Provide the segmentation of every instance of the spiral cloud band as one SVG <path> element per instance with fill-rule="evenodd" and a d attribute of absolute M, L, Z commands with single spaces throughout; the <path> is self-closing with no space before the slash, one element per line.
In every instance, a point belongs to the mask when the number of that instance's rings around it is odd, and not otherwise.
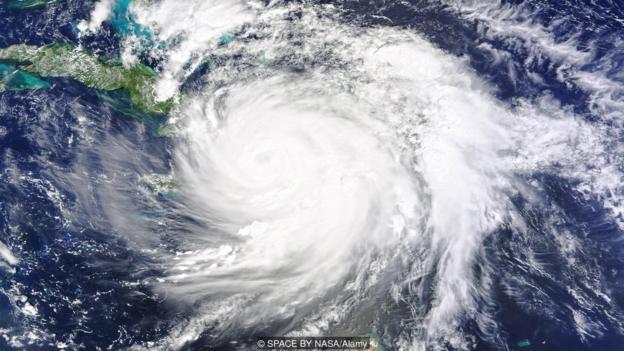
<path fill-rule="evenodd" d="M 372 33 L 360 42 L 365 71 L 337 71 L 329 76 L 322 69 L 303 76 L 273 72 L 249 78 L 243 83 L 229 82 L 229 76 L 237 73 L 229 66 L 214 73 L 227 83 L 189 99 L 179 114 L 180 141 L 177 153 L 177 174 L 183 179 L 185 207 L 206 223 L 205 233 L 196 233 L 185 252 L 177 255 L 162 288 L 184 300 L 209 302 L 201 323 L 224 319 L 240 327 L 249 327 L 267 320 L 288 320 L 307 310 L 315 311 L 307 324 L 300 326 L 302 332 L 319 332 L 327 322 L 340 320 L 354 306 L 355 296 L 392 289 L 404 290 L 405 266 L 409 266 L 407 282 L 434 267 L 440 269 L 437 312 L 430 314 L 431 333 L 444 328 L 462 305 L 469 306 L 474 293 L 468 270 L 480 236 L 500 222 L 502 205 L 491 193 L 504 184 L 500 162 L 489 163 L 506 144 L 492 141 L 506 132 L 488 118 L 497 113 L 507 114 L 478 90 L 464 91 L 456 85 L 473 83 L 455 62 L 438 57 L 438 52 L 417 38 L 389 33 Z M 424 68 L 405 61 L 425 54 L 434 57 L 438 64 Z M 441 89 L 432 90 L 427 86 L 435 81 Z M 476 97 L 481 104 L 473 107 L 470 98 Z M 410 114 L 424 105 L 427 112 Z M 314 307 L 325 300 L 326 308 Z M 466 133 L 482 136 L 475 139 Z"/>
<path fill-rule="evenodd" d="M 184 256 L 176 267 L 180 273 L 170 278 L 190 280 L 186 293 L 205 293 L 213 288 L 237 291 L 257 292 L 264 290 L 273 292 L 272 303 L 298 305 L 316 296 L 325 288 L 336 284 L 351 270 L 356 259 L 367 260 L 374 251 L 391 245 L 409 230 L 418 198 L 408 170 L 402 164 L 395 146 L 381 139 L 389 132 L 371 117 L 372 111 L 347 96 L 327 96 L 312 86 L 285 77 L 232 88 L 217 101 L 209 100 L 203 114 L 190 115 L 185 151 L 178 154 L 180 170 L 196 210 L 205 214 L 206 220 L 229 239 L 218 247 Z"/>
<path fill-rule="evenodd" d="M 206 334 L 217 340 L 229 340 L 243 332 L 253 334 L 267 330 L 286 335 L 321 335 L 332 330 L 368 330 L 370 319 L 390 321 L 376 329 L 395 328 L 399 337 L 391 342 L 401 349 L 423 349 L 440 341 L 461 348 L 466 339 L 460 327 L 463 320 L 473 319 L 486 337 L 495 338 L 491 282 L 492 265 L 482 260 L 484 238 L 502 227 L 525 234 L 527 226 L 511 203 L 516 194 L 532 201 L 535 190 L 522 176 L 555 166 L 563 177 L 574 177 L 595 193 L 607 192 L 609 174 L 587 175 L 578 161 L 579 155 L 599 166 L 604 161 L 603 131 L 557 105 L 548 94 L 532 102 L 519 99 L 511 107 L 495 99 L 492 88 L 477 77 L 462 57 L 451 56 L 408 30 L 393 28 L 354 28 L 337 20 L 333 6 L 225 1 L 216 6 L 197 0 L 192 7 L 171 0 L 152 4 L 140 3 L 134 7 L 139 22 L 154 29 L 168 50 L 150 52 L 164 61 L 157 95 L 165 99 L 183 91 L 170 125 L 175 131 L 173 176 L 180 181 L 181 195 L 173 202 L 191 221 L 175 224 L 184 230 L 175 235 L 176 249 L 155 255 L 166 273 L 152 285 L 169 299 L 193 306 L 192 317 L 181 323 L 157 344 L 165 348 L 181 348 Z M 168 17 L 167 13 L 183 13 L 188 8 L 196 9 L 202 16 L 190 14 L 187 22 Z M 390 317 L 398 304 L 412 312 L 400 318 L 371 318 L 385 314 Z M 188 83 L 202 64 L 211 71 L 198 82 Z M 219 37 L 225 32 L 236 33 L 236 39 L 225 44 Z M 136 41 L 127 40 L 127 53 L 136 48 Z"/>

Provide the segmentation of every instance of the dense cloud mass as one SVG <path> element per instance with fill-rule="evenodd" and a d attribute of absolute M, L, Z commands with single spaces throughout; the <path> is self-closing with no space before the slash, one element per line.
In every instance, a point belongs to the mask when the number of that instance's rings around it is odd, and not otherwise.
<path fill-rule="evenodd" d="M 87 345 L 133 349 L 250 349 L 258 336 L 370 335 L 387 350 L 507 350 L 531 346 L 551 350 L 590 350 L 597 345 L 612 351 L 622 339 L 622 228 L 622 76 L 617 70 L 624 58 L 618 45 L 605 49 L 604 38 L 624 40 L 624 27 L 606 21 L 612 32 L 585 32 L 580 18 L 560 15 L 573 1 L 550 5 L 488 1 L 396 1 L 369 2 L 198 0 L 123 1 L 103 0 L 92 5 L 76 25 L 76 40 L 96 52 L 106 52 L 95 45 L 109 31 L 120 44 L 116 52 L 126 70 L 144 63 L 154 70 L 152 97 L 173 107 L 153 128 L 145 119 L 94 126 L 98 118 L 115 121 L 115 110 L 130 114 L 113 92 L 84 98 L 85 102 L 63 105 L 75 119 L 74 133 L 79 145 L 68 166 L 48 166 L 59 180 L 48 184 L 20 170 L 6 171 L 8 182 L 29 182 L 43 188 L 57 206 L 60 225 L 70 238 L 89 245 L 76 248 L 94 276 L 107 272 L 93 292 L 123 291 L 107 318 L 117 327 L 114 339 L 102 334 L 96 342 L 76 332 L 60 345 Z M 0 242 L 0 270 L 18 280 L 25 264 L 39 260 L 14 240 L 16 219 Z M 8 346 L 58 344 L 46 320 L 2 331 Z M 38 315 L 36 298 L 26 298 L 28 284 L 15 280 L 5 291 L 15 314 Z M 598 24 L 601 5 L 624 17 L 617 4 L 596 4 L 590 20 Z M 40 332 L 40 344 L 22 336 L 29 329 Z M 107 106 L 106 114 L 90 107 L 94 100 Z M 54 183 L 71 193 L 55 193 Z M 8 212 L 21 213 L 16 201 Z M 5 154 L 5 167 L 16 162 Z"/>

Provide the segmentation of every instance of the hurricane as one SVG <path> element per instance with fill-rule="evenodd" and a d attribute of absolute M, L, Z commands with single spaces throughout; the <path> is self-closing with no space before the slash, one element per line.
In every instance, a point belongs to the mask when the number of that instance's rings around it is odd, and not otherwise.
<path fill-rule="evenodd" d="M 0 79 L 0 230 L 0 349 L 219 350 L 258 350 L 257 337 L 368 337 L 376 350 L 618 350 L 624 345 L 622 141 L 624 8 L 614 1 L 398 1 L 164 0 L 36 1 L 14 0 L 0 6 Z"/>

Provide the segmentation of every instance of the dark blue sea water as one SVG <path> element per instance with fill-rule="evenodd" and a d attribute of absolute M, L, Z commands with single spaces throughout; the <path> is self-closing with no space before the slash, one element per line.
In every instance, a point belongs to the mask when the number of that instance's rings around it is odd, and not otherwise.
<path fill-rule="evenodd" d="M 167 244 L 176 245 L 176 237 L 168 238 L 164 229 L 143 218 L 154 214 L 139 191 L 141 174 L 171 172 L 172 140 L 158 135 L 159 120 L 138 120 L 121 112 L 110 101 L 120 97 L 85 87 L 71 78 L 48 78 L 49 88 L 0 92 L 0 239 L 20 261 L 13 267 L 0 267 L 0 350 L 121 349 L 163 338 L 191 308 L 170 302 L 139 282 L 162 274 L 152 257 L 133 248 L 137 245 L 114 228 L 124 227 L 129 232 L 152 232 Z M 511 201 L 528 225 L 523 235 L 503 226 L 486 238 L 475 265 L 475 280 L 484 279 L 480 269 L 497 267 L 490 278 L 491 298 L 479 307 L 494 314 L 498 325 L 487 331 L 472 318 L 460 319 L 462 331 L 475 336 L 473 350 L 624 350 L 624 232 L 618 222 L 624 219 L 606 206 L 603 194 L 579 193 L 577 180 L 539 167 L 520 177 L 536 186 L 539 203 L 516 195 Z M 343 22 L 360 27 L 403 27 L 419 34 L 450 55 L 464 58 L 469 66 L 495 89 L 494 96 L 513 107 L 521 99 L 537 99 L 546 94 L 588 122 L 607 128 L 611 167 L 622 172 L 622 103 L 624 88 L 624 2 L 613 0 L 502 1 L 489 4 L 427 1 L 324 1 L 318 3 L 334 3 Z M 19 43 L 38 45 L 61 42 L 81 45 L 103 57 L 120 58 L 122 42 L 129 32 L 145 33 L 116 16 L 93 35 L 78 37 L 77 22 L 90 16 L 94 1 L 59 0 L 34 9 L 9 9 L 6 0 L 0 3 L 0 48 Z M 183 347 L 192 350 L 235 349 L 234 345 L 207 335 Z M 607 89 L 600 81 L 561 78 L 571 70 L 599 74 L 615 86 Z M 396 349 L 392 342 L 405 325 L 388 319 L 384 346 L 386 350 Z M 588 55 L 571 61 L 566 52 L 543 49 L 563 43 Z M 611 199 L 621 205 L 622 173 L 615 174 Z M 574 252 L 561 250 L 558 233 L 572 237 L 577 246 Z M 555 40 L 538 48 L 540 34 L 524 37 L 533 28 L 540 28 Z M 144 215 L 123 213 L 128 206 L 145 207 Z M 155 67 L 159 62 L 144 56 L 144 63 Z M 111 191 L 127 194 L 123 204 Z M 163 208 L 167 211 L 167 194 L 162 194 Z M 127 12 L 127 4 L 119 4 L 118 12 Z M 252 340 L 255 335 L 243 334 L 240 340 Z M 397 316 L 408 306 L 396 306 Z M 579 324 L 586 326 L 586 334 L 578 330 Z M 529 263 L 539 261 L 539 270 Z M 443 349 L 457 349 L 448 343 Z"/>

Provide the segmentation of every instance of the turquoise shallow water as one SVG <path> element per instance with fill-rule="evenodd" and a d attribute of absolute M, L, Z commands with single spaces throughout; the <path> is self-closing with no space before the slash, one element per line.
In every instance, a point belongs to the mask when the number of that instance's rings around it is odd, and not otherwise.
<path fill-rule="evenodd" d="M 140 38 L 143 42 L 142 44 L 147 48 L 154 46 L 154 37 L 150 29 L 145 27 L 138 23 L 130 10 L 130 8 L 134 0 L 116 0 L 113 6 L 113 14 L 110 23 L 117 32 L 124 36 L 134 35 Z"/>
<path fill-rule="evenodd" d="M 143 283 L 163 276 L 156 259 L 140 245 L 176 250 L 184 238 L 207 231 L 205 224 L 188 214 L 189 208 L 178 207 L 180 195 L 145 185 L 140 176 L 171 173 L 173 138 L 156 136 L 159 124 L 132 110 L 124 91 L 103 92 L 88 88 L 71 79 L 60 78 L 45 80 L 7 65 L 0 65 L 0 82 L 6 91 L 0 94 L 0 240 L 19 262 L 8 268 L 0 255 L 0 350 L 113 349 L 125 349 L 142 345 L 148 349 L 197 312 L 197 307 L 179 304 Z M 595 86 L 599 98 L 621 100 L 624 31 L 622 3 L 614 1 L 500 1 L 464 17 L 452 6 L 435 1 L 320 1 L 310 3 L 332 3 L 340 20 L 354 27 L 399 27 L 414 31 L 450 54 L 463 59 L 479 77 L 490 84 L 501 104 L 548 94 L 549 102 L 576 113 L 577 118 L 607 128 L 612 134 L 605 167 L 613 170 L 614 191 L 605 197 L 590 190 L 578 191 L 579 180 L 565 175 L 565 164 L 535 167 L 516 177 L 533 187 L 532 197 L 511 196 L 519 220 L 528 224 L 523 232 L 510 225 L 500 227 L 482 243 L 474 271 L 477 283 L 490 289 L 469 317 L 457 319 L 470 350 L 620 351 L 624 342 L 624 271 L 622 230 L 606 200 L 621 200 L 621 126 L 606 117 L 622 112 L 615 108 L 599 110 L 592 99 L 593 91 L 572 75 L 575 68 L 591 75 L 603 71 L 613 85 Z M 133 0 L 115 0 L 112 16 L 98 33 L 78 37 L 74 24 L 89 18 L 95 1 L 71 0 L 39 1 L 0 2 L 0 41 L 4 47 L 20 42 L 41 45 L 60 41 L 80 44 L 108 59 L 118 59 L 123 40 L 137 36 L 144 51 L 168 46 L 158 41 L 156 32 L 139 24 L 131 11 Z M 373 312 L 360 322 L 380 337 L 386 350 L 398 350 L 398 342 L 413 335 L 436 302 L 432 292 L 439 278 L 434 271 L 424 272 L 403 289 L 396 304 L 388 291 L 365 298 Z M 295 55 L 319 34 L 270 33 L 292 42 L 293 61 L 241 55 L 236 48 L 251 47 L 262 37 L 241 30 L 221 35 L 217 51 L 187 81 L 185 93 L 200 91 L 205 77 L 229 63 L 244 75 L 260 60 L 266 69 L 305 75 L 310 67 L 332 67 L 331 47 L 302 64 Z M 293 321 L 267 322 L 244 331 L 233 327 L 226 336 L 213 334 L 214 325 L 203 325 L 205 333 L 187 343 L 183 350 L 246 350 L 256 333 L 285 333 Z M 580 137 L 565 144 L 548 144 L 543 153 L 567 150 L 574 153 L 588 141 Z M 546 45 L 588 53 L 584 62 L 548 49 Z M 578 156 L 587 174 L 600 172 L 591 159 Z M 294 5 L 283 21 L 297 23 L 302 15 Z M 146 54 L 138 58 L 157 70 L 160 62 Z M 138 233 L 154 242 L 133 242 Z M 464 350 L 448 343 L 444 350 Z M 543 37 L 522 37 L 529 32 Z M 348 325 L 337 332 L 349 332 Z M 285 1 L 280 6 L 299 2 Z"/>
<path fill-rule="evenodd" d="M 37 77 L 8 65 L 0 64 L 0 79 L 4 84 L 5 89 L 10 90 L 37 89 L 43 88 L 47 88 L 50 86 L 49 83 Z"/>

